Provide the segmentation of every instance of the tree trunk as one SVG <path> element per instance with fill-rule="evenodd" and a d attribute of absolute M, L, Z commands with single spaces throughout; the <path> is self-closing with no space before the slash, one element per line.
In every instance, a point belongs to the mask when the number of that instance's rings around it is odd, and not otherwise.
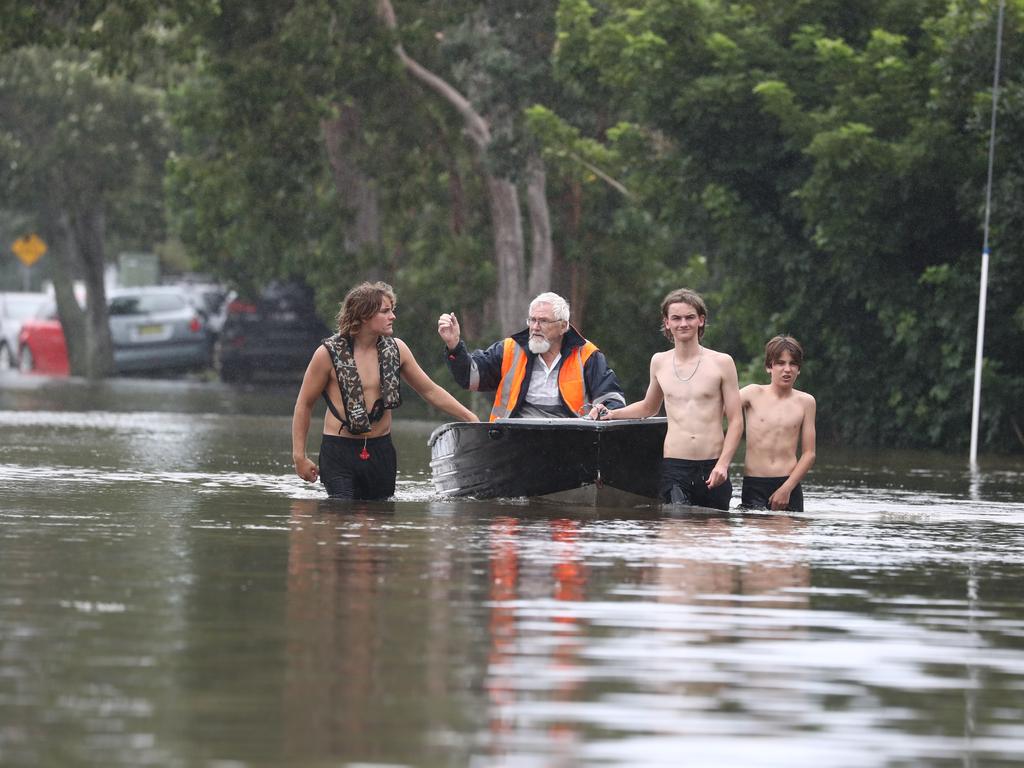
<path fill-rule="evenodd" d="M 51 250 L 56 262 L 56 268 L 53 272 L 53 281 L 58 317 L 62 327 L 68 356 L 70 374 L 78 376 L 84 375 L 86 367 L 86 317 L 84 309 L 79 305 L 74 292 L 73 276 L 77 273 L 75 266 L 77 261 L 73 255 L 69 234 L 65 231 L 61 237 L 55 238 L 55 242 L 61 242 L 60 246 Z"/>
<path fill-rule="evenodd" d="M 345 243 L 348 252 L 357 255 L 368 251 L 377 252 L 381 245 L 381 228 L 378 192 L 375 181 L 360 170 L 356 161 L 362 141 L 361 130 L 361 116 L 357 108 L 350 106 L 341 106 L 338 118 L 321 120 L 325 147 L 332 170 L 335 186 L 340 200 L 352 217 L 351 226 L 346 234 Z M 371 275 L 371 279 L 379 279 L 382 274 Z M 371 263 L 369 271 L 380 268 Z"/>
<path fill-rule="evenodd" d="M 553 248 L 550 216 L 546 188 L 546 172 L 543 160 L 537 153 L 531 153 L 527 161 L 527 179 L 526 196 L 531 232 L 531 262 L 528 286 L 529 298 L 552 289 Z"/>
<path fill-rule="evenodd" d="M 578 330 L 585 335 L 584 329 L 586 324 L 586 300 L 588 293 L 589 257 L 587 248 L 578 248 L 578 259 L 574 260 L 570 267 L 570 300 L 574 322 Z M 568 237 L 580 243 L 586 237 L 581 234 L 582 212 L 582 184 L 577 180 L 572 180 L 568 195 L 568 214 L 569 228 Z"/>
<path fill-rule="evenodd" d="M 521 214 L 517 188 L 510 180 L 486 174 L 490 207 L 495 260 L 498 273 L 498 318 L 502 333 L 510 333 L 522 328 L 527 311 L 527 280 L 525 274 L 525 247 Z M 456 88 L 409 56 L 400 42 L 393 49 L 408 73 L 443 98 L 462 116 L 467 132 L 476 150 L 483 156 L 491 143 L 490 124 Z M 529 285 L 549 285 L 551 269 L 551 236 L 547 202 L 545 198 L 545 179 L 543 165 L 538 159 L 536 167 L 527 167 L 527 203 L 531 218 L 531 231 L 535 248 L 540 247 L 534 254 L 535 269 L 531 271 Z M 376 0 L 378 15 L 390 32 L 397 33 L 397 21 L 391 0 Z"/>
<path fill-rule="evenodd" d="M 90 379 L 105 378 L 113 373 L 113 347 L 110 332 L 104 281 L 104 216 L 101 209 L 93 207 L 82 212 L 68 213 L 63 217 L 67 234 L 66 238 L 72 258 L 76 257 L 82 268 L 86 292 L 86 305 L 84 317 L 84 335 L 80 339 L 73 330 L 70 338 L 65 331 L 69 351 L 69 361 L 72 365 L 72 375 L 84 375 Z M 76 346 L 76 351 L 73 355 L 71 350 L 73 342 Z M 65 316 L 61 313 L 62 324 Z"/>
<path fill-rule="evenodd" d="M 489 194 L 493 237 L 498 275 L 497 298 L 499 324 L 501 333 L 510 334 L 524 327 L 526 315 L 528 310 L 524 278 L 524 248 L 522 224 L 517 188 L 511 182 L 488 175 L 487 182 Z"/>
<path fill-rule="evenodd" d="M 448 182 L 450 205 L 450 230 L 453 236 L 458 237 L 464 234 L 466 227 L 466 206 L 465 193 L 462 182 L 462 176 L 458 164 L 456 152 L 448 141 L 444 140 L 443 145 L 448 167 Z"/>

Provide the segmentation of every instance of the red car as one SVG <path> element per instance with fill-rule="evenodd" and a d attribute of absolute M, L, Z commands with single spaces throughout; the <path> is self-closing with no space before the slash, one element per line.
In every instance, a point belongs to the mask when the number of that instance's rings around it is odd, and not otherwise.
<path fill-rule="evenodd" d="M 24 372 L 62 376 L 69 376 L 69 364 L 66 343 L 54 301 L 49 301 L 42 306 L 35 316 L 24 321 L 19 334 L 19 369 Z"/>

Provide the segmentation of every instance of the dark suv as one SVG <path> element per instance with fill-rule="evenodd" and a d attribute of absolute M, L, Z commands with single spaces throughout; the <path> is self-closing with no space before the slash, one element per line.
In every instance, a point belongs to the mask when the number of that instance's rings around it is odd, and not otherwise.
<path fill-rule="evenodd" d="M 313 353 L 321 341 L 331 333 L 315 313 L 313 291 L 305 285 L 293 283 L 272 283 L 266 287 L 254 302 L 236 298 L 229 303 L 224 324 L 215 348 L 215 366 L 222 381 L 235 382 L 270 376 L 277 378 L 300 379 Z"/>

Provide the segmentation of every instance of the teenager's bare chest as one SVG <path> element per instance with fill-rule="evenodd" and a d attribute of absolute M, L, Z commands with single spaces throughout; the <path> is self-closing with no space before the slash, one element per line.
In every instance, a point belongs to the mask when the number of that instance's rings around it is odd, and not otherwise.
<path fill-rule="evenodd" d="M 677 404 L 681 405 L 694 404 L 719 403 L 721 399 L 721 376 L 714 370 L 697 370 L 687 377 L 692 368 L 683 373 L 669 365 L 662 364 L 655 375 L 664 395 L 666 405 Z"/>
<path fill-rule="evenodd" d="M 768 395 L 763 395 L 752 402 L 751 407 L 747 409 L 746 417 L 750 428 L 777 431 L 795 431 L 801 426 L 804 413 L 800 403 L 794 398 L 779 399 Z"/>
<path fill-rule="evenodd" d="M 365 391 L 369 389 L 380 389 L 380 379 L 379 358 L 376 348 L 366 349 L 367 350 L 356 349 L 353 355 L 360 381 Z"/>

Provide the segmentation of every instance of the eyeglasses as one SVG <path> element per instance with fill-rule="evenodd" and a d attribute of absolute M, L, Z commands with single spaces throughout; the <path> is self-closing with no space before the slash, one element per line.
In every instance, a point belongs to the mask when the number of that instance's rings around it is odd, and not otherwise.
<path fill-rule="evenodd" d="M 528 316 L 527 321 L 528 326 L 535 325 L 541 326 L 545 328 L 555 323 L 561 322 L 560 320 L 543 318 L 529 317 Z"/>

